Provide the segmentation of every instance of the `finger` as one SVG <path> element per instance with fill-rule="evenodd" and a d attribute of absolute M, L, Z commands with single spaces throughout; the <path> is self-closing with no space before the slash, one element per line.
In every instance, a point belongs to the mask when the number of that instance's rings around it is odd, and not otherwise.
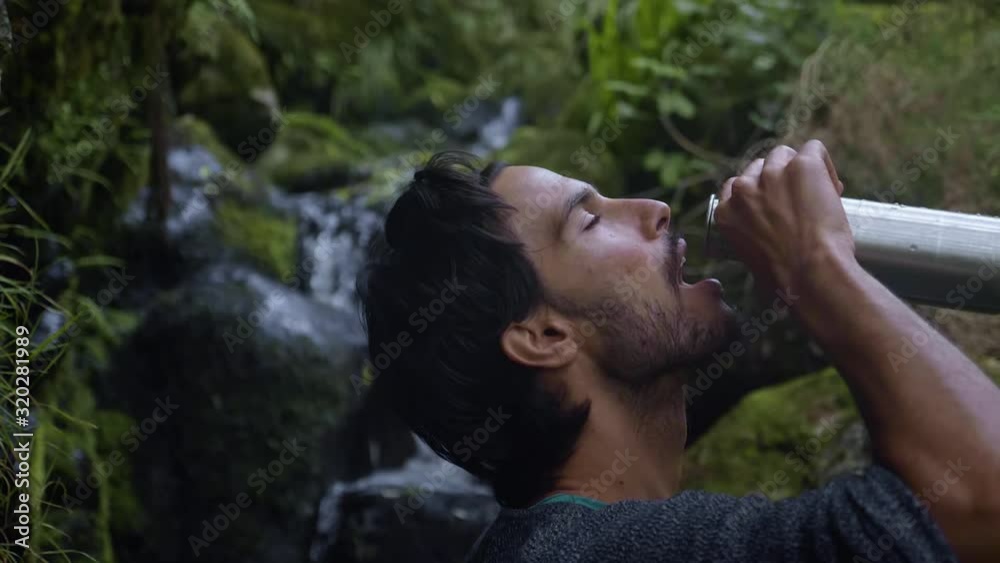
<path fill-rule="evenodd" d="M 735 176 L 728 179 L 723 184 L 719 193 L 719 197 L 720 203 L 729 199 L 732 195 L 734 182 L 741 177 L 744 178 L 746 183 L 756 183 L 759 179 L 765 159 L 759 158 L 753 161 L 745 167 L 740 176 Z"/>
<path fill-rule="evenodd" d="M 730 198 L 732 193 L 732 185 L 736 178 L 737 177 L 729 177 L 722 185 L 718 194 L 718 198 L 720 202 L 724 202 Z"/>
<path fill-rule="evenodd" d="M 759 176 L 749 176 L 745 175 L 735 178 L 732 187 L 733 193 L 739 193 L 744 191 L 756 189 L 759 185 Z"/>
<path fill-rule="evenodd" d="M 762 158 L 758 158 L 753 161 L 741 172 L 741 176 L 744 176 L 752 178 L 759 178 L 762 172 L 764 166 L 765 160 Z"/>
<path fill-rule="evenodd" d="M 839 195 L 843 195 L 844 186 L 838 175 L 831 156 L 823 143 L 818 140 L 814 139 L 807 142 L 802 148 L 800 152 L 801 154 L 814 156 L 822 160 L 825 164 L 831 180 Z"/>
<path fill-rule="evenodd" d="M 762 179 L 763 183 L 772 182 L 779 178 L 785 168 L 788 164 L 798 153 L 790 147 L 785 145 L 780 145 L 771 150 L 766 157 L 763 164 Z"/>

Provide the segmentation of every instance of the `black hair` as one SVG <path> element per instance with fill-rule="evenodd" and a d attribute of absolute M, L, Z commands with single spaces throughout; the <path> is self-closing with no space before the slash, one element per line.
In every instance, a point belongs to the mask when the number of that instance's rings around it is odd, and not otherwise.
<path fill-rule="evenodd" d="M 500 505 L 524 506 L 550 491 L 556 473 L 572 452 L 589 412 L 589 402 L 567 406 L 564 393 L 545 389 L 537 370 L 511 360 L 501 349 L 500 337 L 510 323 L 522 320 L 546 301 L 543 285 L 521 242 L 506 221 L 517 211 L 490 188 L 491 180 L 503 170 L 503 163 L 493 163 L 481 170 L 474 156 L 456 150 L 435 154 L 404 188 L 385 219 L 384 230 L 375 235 L 358 288 L 374 376 L 373 389 L 438 454 L 491 484 Z"/>

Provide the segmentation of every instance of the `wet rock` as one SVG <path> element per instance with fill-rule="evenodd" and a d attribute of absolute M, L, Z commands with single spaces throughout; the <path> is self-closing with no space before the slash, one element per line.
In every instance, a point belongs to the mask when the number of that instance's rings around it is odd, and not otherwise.
<path fill-rule="evenodd" d="M 236 151 L 242 143 L 258 136 L 261 131 L 272 127 L 272 122 L 279 109 L 278 97 L 272 83 L 266 60 L 250 37 L 221 13 L 205 3 L 194 3 L 190 9 L 183 28 L 180 33 L 179 48 L 172 66 L 175 72 L 178 104 L 182 111 L 193 113 L 209 122 L 225 144 Z"/>
<path fill-rule="evenodd" d="M 364 162 L 372 156 L 372 149 L 358 136 L 328 117 L 309 113 L 287 113 L 282 116 L 283 123 L 274 141 L 262 154 L 256 165 L 257 170 L 274 183 L 292 192 L 327 190 L 346 186 L 365 179 L 368 175 L 363 166 Z"/>
<path fill-rule="evenodd" d="M 832 368 L 779 385 L 754 391 L 748 395 L 690 447 L 686 453 L 684 487 L 738 495 L 761 492 L 775 500 L 796 495 L 808 489 L 820 486 L 839 474 L 853 471 L 871 463 L 868 439 L 847 386 Z"/>
<path fill-rule="evenodd" d="M 223 241 L 230 247 L 248 256 L 251 261 L 268 273 L 281 280 L 295 275 L 296 265 L 297 221 L 295 217 L 284 215 L 264 207 L 244 205 L 223 200 L 216 208 L 216 226 Z"/>
<path fill-rule="evenodd" d="M 144 544 L 134 552 L 138 560 L 180 562 L 202 560 L 249 563 L 304 560 L 316 513 L 316 502 L 332 478 L 339 452 L 330 442 L 351 395 L 349 374 L 358 367 L 363 343 L 357 319 L 324 306 L 298 291 L 291 280 L 283 284 L 246 269 L 223 266 L 202 271 L 178 288 L 161 296 L 148 310 L 141 325 L 121 350 L 113 376 L 107 379 L 101 395 L 139 421 L 157 414 L 162 418 L 134 449 L 133 481 L 151 524 L 143 529 Z M 174 405 L 172 414 L 156 413 L 157 401 Z"/>
<path fill-rule="evenodd" d="M 423 445 L 418 454 L 399 469 L 378 471 L 363 479 L 348 483 L 335 483 L 329 490 L 320 505 L 317 528 L 318 534 L 309 553 L 312 563 L 385 562 L 461 562 L 479 536 L 498 514 L 499 509 L 488 488 L 460 469 L 439 459 Z"/>

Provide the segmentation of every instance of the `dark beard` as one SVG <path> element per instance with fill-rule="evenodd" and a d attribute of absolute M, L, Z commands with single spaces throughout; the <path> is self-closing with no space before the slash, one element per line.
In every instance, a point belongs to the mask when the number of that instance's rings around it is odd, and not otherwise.
<path fill-rule="evenodd" d="M 611 315 L 602 334 L 603 350 L 599 362 L 601 368 L 610 377 L 639 391 L 667 374 L 681 372 L 696 364 L 718 349 L 725 336 L 724 327 L 715 327 L 705 320 L 693 317 L 682 309 L 675 311 L 668 311 L 658 304 L 644 303 L 642 314 L 625 303 Z"/>
<path fill-rule="evenodd" d="M 659 273 L 674 296 L 675 310 L 669 310 L 661 303 L 645 300 L 639 290 L 597 303 L 582 305 L 552 296 L 548 300 L 553 307 L 563 313 L 589 322 L 597 331 L 583 337 L 600 339 L 600 352 L 596 361 L 604 373 L 627 389 L 640 393 L 668 373 L 683 372 L 718 350 L 725 340 L 729 332 L 728 324 L 717 326 L 713 320 L 699 318 L 685 310 L 680 294 L 681 272 L 678 244 L 682 234 L 672 230 L 663 240 L 664 256 L 649 256 L 646 266 L 648 274 L 654 276 Z"/>

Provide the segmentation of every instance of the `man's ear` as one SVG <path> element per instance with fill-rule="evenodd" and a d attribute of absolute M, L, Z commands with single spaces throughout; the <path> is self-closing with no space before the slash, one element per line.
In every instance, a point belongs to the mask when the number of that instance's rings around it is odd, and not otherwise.
<path fill-rule="evenodd" d="M 504 352 L 511 360 L 530 367 L 547 368 L 558 368 L 570 363 L 576 356 L 579 347 L 574 339 L 575 327 L 568 319 L 546 307 L 541 307 L 525 320 L 511 323 L 501 335 L 501 345 Z"/>

